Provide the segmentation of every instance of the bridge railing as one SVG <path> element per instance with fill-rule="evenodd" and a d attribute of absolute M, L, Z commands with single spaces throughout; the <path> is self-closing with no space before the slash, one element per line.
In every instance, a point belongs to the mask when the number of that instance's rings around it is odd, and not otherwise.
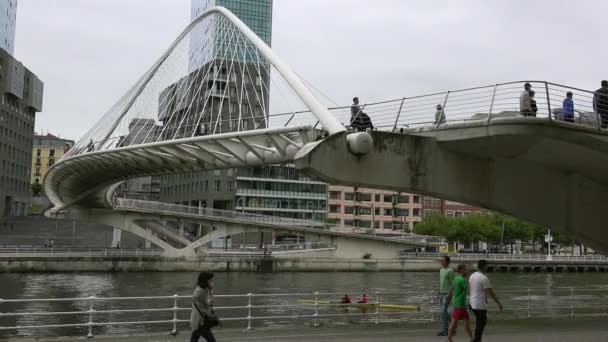
<path fill-rule="evenodd" d="M 429 258 L 438 259 L 446 255 L 455 260 L 479 260 L 481 259 L 497 261 L 543 261 L 566 262 L 582 262 L 603 263 L 608 264 L 608 257 L 601 255 L 585 255 L 581 256 L 561 255 L 555 255 L 549 256 L 545 254 L 496 254 L 474 253 L 421 253 L 403 252 L 399 254 L 399 258 Z"/>
<path fill-rule="evenodd" d="M 447 124 L 478 122 L 485 125 L 496 119 L 523 117 L 520 105 L 520 99 L 526 82 L 531 84 L 537 109 L 534 114 L 535 118 L 563 121 L 563 102 L 568 91 L 573 93 L 574 109 L 574 124 L 600 129 L 601 119 L 594 107 L 594 92 L 544 81 L 518 81 L 415 96 L 405 97 L 386 101 L 360 104 L 360 111 L 369 115 L 376 129 L 383 130 L 395 130 L 411 128 L 438 127 Z M 317 127 L 318 123 L 310 112 L 298 112 L 294 113 L 270 115 L 270 118 L 278 118 L 291 117 L 285 124 L 296 125 L 308 124 Z M 351 106 L 330 107 L 330 112 L 345 126 L 350 126 Z M 439 104 L 441 110 L 436 109 Z"/>
<path fill-rule="evenodd" d="M 272 216 L 255 214 L 245 212 L 215 209 L 168 203 L 163 202 L 147 201 L 123 198 L 114 198 L 114 204 L 116 208 L 132 209 L 144 211 L 163 212 L 169 214 L 173 214 L 177 213 L 215 218 L 223 218 L 245 222 L 266 223 L 289 226 L 306 227 L 313 228 L 326 227 L 322 222 Z"/>
<path fill-rule="evenodd" d="M 189 331 L 189 316 L 192 309 L 190 295 L 176 294 L 172 295 L 115 297 L 94 296 L 67 298 L 0 299 L 0 333 L 1 337 L 60 335 L 85 335 L 89 337 L 101 334 L 166 332 L 177 333 L 180 328 Z M 346 305 L 338 303 L 346 292 L 356 301 L 364 294 L 359 291 L 346 291 L 341 292 L 259 293 L 237 294 L 214 294 L 215 309 L 223 322 L 223 327 L 242 327 L 248 330 L 271 324 L 275 325 L 296 324 L 303 321 L 313 326 L 346 320 L 352 324 L 367 322 L 378 324 L 390 322 L 432 322 L 439 319 L 438 297 L 435 292 L 394 290 L 372 291 L 367 293 L 369 300 L 367 305 L 354 304 Z M 495 319 L 518 319 L 569 317 L 581 317 L 605 315 L 608 304 L 608 286 L 588 286 L 584 287 L 568 287 L 496 289 L 504 306 L 503 313 L 491 313 Z M 490 311 L 497 310 L 491 305 Z"/>
<path fill-rule="evenodd" d="M 0 248 L 0 258 L 25 257 L 105 257 L 110 258 L 133 257 L 143 257 L 160 256 L 163 251 L 146 249 L 127 249 L 105 248 L 90 248 L 68 247 L 28 247 L 10 246 Z"/>
<path fill-rule="evenodd" d="M 317 221 L 288 218 L 249 213 L 244 211 L 235 211 L 215 209 L 168 203 L 125 198 L 113 198 L 115 208 L 158 213 L 163 213 L 168 216 L 178 214 L 183 214 L 214 219 L 228 219 L 245 223 L 262 223 L 282 226 L 285 227 L 293 227 L 317 229 L 326 229 L 330 231 L 349 233 L 363 233 L 369 235 L 374 235 L 373 232 L 365 231 L 350 227 L 337 228 L 328 226 L 322 222 Z M 420 235 L 407 233 L 396 236 L 387 237 L 386 239 L 392 239 L 405 240 L 413 242 L 433 244 L 445 242 L 443 237 Z"/>

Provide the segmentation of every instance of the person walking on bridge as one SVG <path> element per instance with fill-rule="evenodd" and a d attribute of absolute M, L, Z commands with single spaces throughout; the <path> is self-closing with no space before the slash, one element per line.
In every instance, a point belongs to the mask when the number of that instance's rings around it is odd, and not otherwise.
<path fill-rule="evenodd" d="M 469 279 L 470 306 L 476 318 L 475 336 L 472 341 L 475 342 L 481 342 L 485 326 L 487 322 L 487 309 L 488 311 L 487 297 L 490 296 L 496 303 L 500 311 L 502 311 L 503 307 L 492 289 L 489 279 L 486 275 L 487 269 L 487 260 L 479 260 L 477 266 L 478 271 L 471 275 Z"/>
<path fill-rule="evenodd" d="M 213 320 L 218 321 L 213 311 L 213 292 L 212 280 L 214 275 L 210 272 L 204 271 L 199 274 L 197 282 L 197 286 L 194 292 L 192 300 L 192 309 L 190 318 L 190 322 L 192 331 L 190 342 L 198 342 L 199 338 L 202 337 L 208 342 L 217 342 L 211 330 L 214 325 Z"/>
<path fill-rule="evenodd" d="M 453 281 L 455 277 L 455 273 L 451 267 L 450 269 L 450 258 L 446 255 L 441 258 L 440 262 L 441 266 L 439 278 L 440 278 L 439 291 L 439 301 L 441 321 L 441 329 L 437 335 L 440 336 L 447 336 L 450 323 L 450 315 L 448 310 L 451 300 L 449 296 L 450 289 Z"/>
<path fill-rule="evenodd" d="M 596 91 L 594 95 L 594 109 L 600 117 L 601 121 L 601 128 L 608 128 L 608 80 L 603 80 L 601 83 L 601 88 Z"/>

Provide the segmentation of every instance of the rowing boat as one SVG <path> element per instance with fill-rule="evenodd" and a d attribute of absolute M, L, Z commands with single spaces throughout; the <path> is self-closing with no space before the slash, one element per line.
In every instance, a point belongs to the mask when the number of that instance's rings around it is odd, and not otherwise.
<path fill-rule="evenodd" d="M 413 311 L 417 311 L 421 309 L 417 306 L 411 305 L 387 304 L 362 303 L 343 303 L 327 301 L 323 301 L 321 300 L 317 301 L 313 299 L 305 299 L 297 301 L 306 304 L 318 304 L 322 305 L 333 304 L 339 304 L 345 306 L 357 307 L 362 308 L 374 308 L 378 307 L 383 309 L 396 310 Z"/>

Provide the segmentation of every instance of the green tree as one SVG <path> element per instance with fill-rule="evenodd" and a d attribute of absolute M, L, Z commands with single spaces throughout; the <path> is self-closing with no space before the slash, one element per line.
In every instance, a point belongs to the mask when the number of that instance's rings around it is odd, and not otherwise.
<path fill-rule="evenodd" d="M 31 184 L 31 189 L 34 196 L 39 196 L 42 190 L 42 185 L 39 183 L 33 183 L 35 184 Z"/>

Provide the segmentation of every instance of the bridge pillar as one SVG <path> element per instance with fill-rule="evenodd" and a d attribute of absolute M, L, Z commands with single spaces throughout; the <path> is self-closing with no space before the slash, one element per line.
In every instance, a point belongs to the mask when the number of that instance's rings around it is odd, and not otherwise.
<path fill-rule="evenodd" d="M 145 246 L 143 246 L 147 249 L 151 248 L 151 244 L 150 240 L 146 239 L 145 240 Z M 148 234 L 152 234 L 151 230 L 148 228 L 146 228 L 146 230 Z"/>
<path fill-rule="evenodd" d="M 118 228 L 114 227 L 113 230 L 113 235 L 112 242 L 110 247 L 114 248 L 118 246 L 120 246 L 119 245 L 121 241 L 122 230 Z"/>

